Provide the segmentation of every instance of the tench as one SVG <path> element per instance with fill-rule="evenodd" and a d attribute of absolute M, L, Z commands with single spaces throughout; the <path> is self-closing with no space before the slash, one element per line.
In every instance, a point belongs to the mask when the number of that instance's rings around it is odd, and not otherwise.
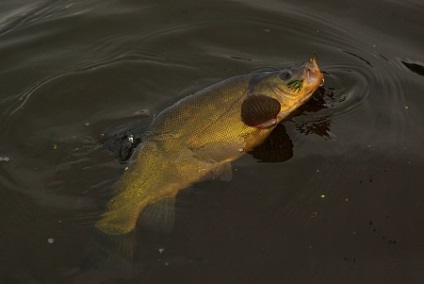
<path fill-rule="evenodd" d="M 109 235 L 122 235 L 130 232 L 135 228 L 139 215 L 146 206 L 168 197 L 174 197 L 179 191 L 188 187 L 194 183 L 210 177 L 228 174 L 231 170 L 230 162 L 237 159 L 263 142 L 269 135 L 276 125 L 307 100 L 323 82 L 323 76 L 314 58 L 299 66 L 275 71 L 241 75 L 225 80 L 184 98 L 158 114 L 151 124 L 145 138 L 136 151 L 128 168 L 116 185 L 116 195 L 108 202 L 107 209 L 96 224 L 97 228 Z"/>

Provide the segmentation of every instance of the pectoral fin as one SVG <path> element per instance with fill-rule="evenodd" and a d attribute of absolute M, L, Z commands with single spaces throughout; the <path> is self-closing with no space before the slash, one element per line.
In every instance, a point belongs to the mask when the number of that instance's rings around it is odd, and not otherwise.
<path fill-rule="evenodd" d="M 241 106 L 241 118 L 244 123 L 249 126 L 259 128 L 261 129 L 273 127 L 277 124 L 277 116 L 281 109 L 281 104 L 274 98 L 261 94 L 250 94 L 243 102 Z"/>

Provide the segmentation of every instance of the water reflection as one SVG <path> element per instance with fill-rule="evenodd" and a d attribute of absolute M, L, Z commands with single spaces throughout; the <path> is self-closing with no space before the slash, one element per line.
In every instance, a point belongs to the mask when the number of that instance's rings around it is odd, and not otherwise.
<path fill-rule="evenodd" d="M 148 129 L 154 117 L 145 113 L 144 115 L 122 119 L 115 121 L 108 121 L 109 125 L 108 127 L 105 121 L 103 124 L 107 130 L 102 139 L 102 146 L 115 154 L 122 163 L 128 161 L 137 147 L 142 141 L 144 135 Z M 114 128 L 110 126 L 114 124 Z"/>
<path fill-rule="evenodd" d="M 328 88 L 320 87 L 314 94 L 308 102 L 303 105 L 294 113 L 293 117 L 300 116 L 306 113 L 315 113 L 328 108 L 334 104 L 336 97 L 333 88 Z M 307 121 L 300 124 L 295 127 L 301 133 L 307 135 L 311 134 L 315 134 L 322 137 L 330 138 L 331 124 L 331 114 L 325 114 L 311 121 Z"/>
<path fill-rule="evenodd" d="M 279 124 L 273 131 L 267 139 L 259 146 L 255 148 L 249 152 L 253 157 L 261 162 L 282 162 L 291 159 L 293 156 L 293 145 L 292 141 L 287 133 L 285 126 L 283 124 Z"/>

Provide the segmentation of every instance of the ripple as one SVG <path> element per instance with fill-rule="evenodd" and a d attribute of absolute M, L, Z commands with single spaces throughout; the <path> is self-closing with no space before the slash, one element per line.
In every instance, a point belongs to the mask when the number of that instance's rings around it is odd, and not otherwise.
<path fill-rule="evenodd" d="M 328 105 L 333 113 L 334 113 L 333 118 L 341 117 L 350 115 L 358 111 L 361 106 L 369 97 L 374 87 L 369 83 L 376 81 L 375 73 L 366 68 L 351 63 L 343 62 L 345 63 L 333 64 L 324 66 L 325 78 L 325 86 L 330 89 L 334 90 L 334 96 L 331 101 L 327 102 Z"/>
<path fill-rule="evenodd" d="M 51 85 L 60 80 L 65 81 L 72 75 L 93 72 L 121 64 L 153 64 L 162 67 L 176 67 L 173 71 L 177 72 L 182 69 L 190 70 L 192 76 L 180 85 L 185 86 L 193 84 L 192 78 L 208 78 L 200 88 L 228 76 L 280 66 L 296 65 L 317 53 L 321 69 L 325 72 L 325 88 L 333 95 L 324 97 L 326 107 L 301 119 L 325 126 L 323 135 L 329 134 L 331 127 L 336 136 L 343 131 L 361 130 L 361 134 L 353 133 L 345 137 L 361 136 L 376 142 L 391 140 L 391 143 L 400 144 L 405 133 L 404 126 L 408 119 L 404 111 L 405 95 L 402 79 L 391 69 L 391 55 L 377 51 L 373 42 L 373 30 L 366 38 L 361 35 L 362 26 L 340 18 L 331 18 L 323 12 L 318 13 L 302 6 L 278 1 L 233 1 L 242 7 L 240 16 L 231 18 L 215 18 L 213 13 L 202 14 L 207 18 L 200 17 L 187 21 L 184 17 L 171 21 L 155 22 L 150 25 L 144 22 L 148 28 L 124 30 L 127 26 L 102 35 L 89 43 L 70 52 L 78 55 L 78 59 L 45 74 L 17 94 L 2 99 L 1 103 L 8 106 L 2 113 L 2 123 L 11 119 L 33 100 L 42 100 L 34 94 L 42 93 L 42 88 Z M 46 21 L 49 32 L 42 38 L 46 41 L 58 36 L 62 30 L 52 28 L 58 19 L 86 14 L 94 17 L 98 12 L 93 11 L 93 7 L 78 6 L 72 1 L 60 1 L 60 5 L 31 6 L 26 10 L 18 10 L 7 19 L 0 23 L 0 37 Z M 75 147 L 66 153 L 71 161 L 59 161 L 55 166 L 57 175 L 82 169 L 95 171 L 90 163 L 97 160 L 93 156 L 98 148 L 97 144 L 74 140 Z M 71 195 L 63 192 L 61 196 L 48 192 L 38 197 L 47 203 L 63 205 Z M 403 65 L 415 74 L 423 76 L 423 66 L 413 61 L 402 61 Z M 51 182 L 52 189 L 58 190 L 67 179 Z M 103 181 L 96 181 L 90 188 L 104 187 Z M 83 199 L 87 207 L 92 206 L 91 199 Z M 166 103 L 175 103 L 175 96 L 170 96 Z M 80 167 L 74 166 L 82 158 L 86 158 Z M 103 14 L 96 18 L 103 25 Z M 311 133 L 309 129 L 299 129 L 306 134 Z M 163 84 L 162 77 L 158 81 L 151 84 Z M 77 20 L 89 21 L 84 16 Z M 72 30 L 73 25 L 64 28 Z M 47 171 L 43 174 L 51 178 Z M 71 202 L 79 203 L 77 198 Z M 155 98 L 163 94 L 154 94 Z M 44 187 L 39 185 L 38 190 Z"/>
<path fill-rule="evenodd" d="M 57 1 L 54 4 L 49 1 L 42 3 L 35 3 L 27 4 L 22 7 L 20 7 L 9 12 L 7 17 L 3 18 L 2 22 L 0 22 L 0 37 L 2 37 L 9 33 L 26 28 L 30 26 L 33 26 L 38 23 L 43 22 L 57 18 L 63 17 L 65 15 L 69 15 L 69 9 L 72 5 L 72 1 Z M 79 13 L 86 12 L 80 10 Z"/>
<path fill-rule="evenodd" d="M 418 75 L 423 76 L 424 76 L 424 66 L 422 64 L 414 63 L 410 63 L 403 61 L 401 61 L 403 65 L 407 67 L 410 71 Z"/>
<path fill-rule="evenodd" d="M 299 54 L 301 49 L 315 51 L 319 57 L 319 65 L 325 73 L 325 82 L 324 87 L 333 95 L 325 97 L 326 108 L 312 114 L 307 118 L 318 124 L 325 121 L 327 126 L 332 125 L 349 124 L 351 128 L 362 129 L 361 137 L 365 140 L 374 140 L 384 144 L 401 145 L 405 139 L 406 133 L 405 127 L 408 123 L 408 116 L 405 110 L 405 92 L 404 80 L 391 65 L 392 59 L 389 52 L 384 52 L 376 46 L 376 36 L 378 32 L 360 22 L 355 23 L 341 17 L 321 13 L 303 6 L 271 0 L 264 3 L 260 1 L 243 1 L 243 4 L 254 9 L 266 10 L 267 17 L 253 19 L 256 26 L 266 27 L 268 34 L 286 39 L 287 48 L 282 49 L 282 57 L 288 56 L 283 52 Z M 252 69 L 282 60 L 268 56 L 258 60 L 258 54 L 244 53 L 242 57 L 252 59 L 250 64 L 255 65 Z M 404 65 L 412 71 L 420 75 L 421 69 L 419 65 Z M 244 24 L 245 28 L 253 18 L 249 18 Z M 218 45 L 213 53 L 218 54 L 220 50 Z M 227 48 L 227 53 L 236 54 Z M 285 40 L 280 40 L 276 45 L 280 44 Z M 263 40 L 264 46 L 269 43 Z M 298 47 L 292 50 L 292 45 Z M 303 117 L 301 123 L 306 123 Z M 244 20 L 239 18 L 240 23 Z M 366 29 L 367 33 L 362 32 Z"/>
<path fill-rule="evenodd" d="M 55 81 L 72 75 L 98 71 L 98 70 L 108 68 L 114 65 L 126 63 L 150 63 L 157 65 L 169 66 L 186 69 L 192 69 L 194 68 L 188 65 L 169 62 L 163 57 L 152 51 L 144 50 L 146 51 L 140 50 L 136 52 L 126 51 L 114 52 L 108 51 L 99 46 L 99 49 L 103 51 L 98 53 L 98 57 L 89 59 L 70 66 L 66 70 L 62 70 L 61 73 L 52 75 L 34 83 L 32 86 L 28 87 L 20 93 L 14 96 L 10 96 L 2 101 L 2 104 L 9 104 L 8 108 L 1 114 L 6 117 L 7 120 L 18 112 L 24 108 L 34 93 L 43 87 L 53 83 Z"/>

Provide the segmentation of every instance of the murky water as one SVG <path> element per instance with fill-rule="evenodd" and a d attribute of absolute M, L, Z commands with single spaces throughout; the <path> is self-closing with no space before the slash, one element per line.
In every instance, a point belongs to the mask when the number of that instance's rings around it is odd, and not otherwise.
<path fill-rule="evenodd" d="M 0 2 L 0 233 L 0 283 L 377 283 L 422 283 L 424 279 L 424 166 L 422 122 L 424 118 L 424 58 L 422 50 L 424 4 L 421 0 L 349 1 L 252 1 L 22 1 Z M 175 225 L 172 233 L 164 234 L 141 228 L 136 231 L 132 269 L 83 268 L 80 258 L 93 236 L 93 224 L 103 211 L 113 185 L 125 167 L 114 153 L 102 146 L 106 136 L 120 131 L 136 119 L 140 130 L 151 117 L 188 94 L 234 75 L 301 63 L 315 54 L 325 74 L 325 85 L 297 115 L 285 122 L 279 145 L 287 150 L 281 159 L 269 159 L 250 154 L 235 162 L 233 178 L 230 182 L 208 181 L 196 184 L 178 195 Z"/>

